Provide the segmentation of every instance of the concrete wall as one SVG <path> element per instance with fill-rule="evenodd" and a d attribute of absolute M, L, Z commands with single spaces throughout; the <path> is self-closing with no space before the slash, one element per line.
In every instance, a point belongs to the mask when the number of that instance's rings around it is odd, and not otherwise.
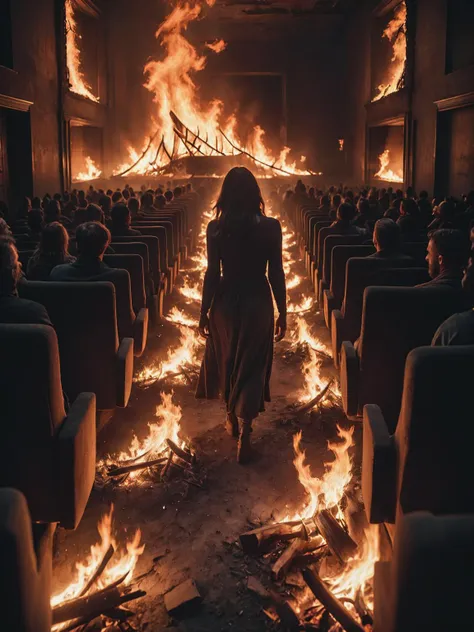
<path fill-rule="evenodd" d="M 11 6 L 14 70 L 0 67 L 0 94 L 32 102 L 31 111 L 31 128 L 32 138 L 34 194 L 43 195 L 46 191 L 53 192 L 59 190 L 60 186 L 59 168 L 60 162 L 58 131 L 58 79 L 57 72 L 54 0 L 13 0 Z"/>

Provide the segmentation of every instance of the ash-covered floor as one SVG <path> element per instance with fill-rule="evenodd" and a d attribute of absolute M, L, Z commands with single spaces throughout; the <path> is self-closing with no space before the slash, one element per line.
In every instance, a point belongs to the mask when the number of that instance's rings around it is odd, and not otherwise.
<path fill-rule="evenodd" d="M 279 628 L 263 611 L 265 605 L 260 598 L 246 588 L 248 577 L 253 575 L 263 582 L 270 577 L 271 567 L 264 557 L 256 560 L 244 555 L 238 542 L 239 534 L 277 517 L 293 513 L 305 503 L 305 493 L 293 464 L 293 435 L 299 430 L 304 431 L 302 444 L 314 475 L 323 473 L 324 462 L 333 460 L 327 449 L 327 441 L 336 437 L 336 423 L 348 425 L 342 410 L 333 408 L 322 413 L 295 417 L 291 410 L 303 385 L 302 360 L 296 353 L 288 358 L 291 340 L 276 345 L 272 385 L 272 402 L 256 422 L 253 438 L 258 457 L 251 465 L 241 466 L 236 463 L 236 440 L 227 435 L 224 429 L 225 409 L 221 403 L 194 400 L 193 386 L 170 385 L 165 381 L 143 388 L 135 384 L 128 409 L 118 411 L 98 437 L 98 457 L 126 449 L 135 433 L 140 438 L 145 436 L 160 401 L 160 393 L 174 391 L 174 399 L 182 408 L 182 435 L 190 439 L 207 478 L 203 487 L 187 486 L 178 479 L 168 485 L 157 484 L 151 487 L 94 489 L 80 527 L 74 532 L 58 531 L 54 564 L 53 593 L 58 592 L 72 580 L 75 564 L 87 556 L 90 546 L 98 540 L 97 523 L 113 502 L 116 540 L 124 544 L 139 527 L 146 547 L 137 564 L 134 577 L 143 576 L 136 587 L 146 591 L 147 596 L 129 605 L 129 609 L 137 614 L 129 620 L 132 630 L 151 632 L 179 630 L 185 632 L 236 630 L 257 631 Z M 181 620 L 172 620 L 164 607 L 164 594 L 190 577 L 195 580 L 203 598 L 202 606 L 194 615 Z M 146 353 L 138 363 L 138 369 L 160 360 L 177 341 L 176 327 L 166 321 L 150 338 Z M 304 278 L 290 294 L 297 302 L 303 294 L 312 294 L 295 246 L 291 272 Z M 330 341 L 321 314 L 313 313 L 304 316 L 314 334 L 330 348 Z M 186 303 L 176 287 L 166 300 L 165 311 L 176 304 L 197 317 L 199 305 Z M 325 361 L 320 374 L 327 380 L 335 374 L 332 362 Z M 295 315 L 289 315 L 289 329 L 294 323 Z"/>

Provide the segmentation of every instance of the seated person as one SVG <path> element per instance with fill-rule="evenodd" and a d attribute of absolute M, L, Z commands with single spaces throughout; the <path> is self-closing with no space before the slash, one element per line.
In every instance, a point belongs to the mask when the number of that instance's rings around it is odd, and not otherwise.
<path fill-rule="evenodd" d="M 12 241 L 4 238 L 0 238 L 0 323 L 5 324 L 39 324 L 52 326 L 50 319 L 46 310 L 42 305 L 33 301 L 19 298 L 17 290 L 18 283 L 22 277 L 21 266 L 19 262 L 17 249 Z"/>
<path fill-rule="evenodd" d="M 141 210 L 144 214 L 157 212 L 156 211 L 157 209 L 153 206 L 154 198 L 153 194 L 147 191 L 142 195 L 141 200 Z"/>
<path fill-rule="evenodd" d="M 420 221 L 420 215 L 417 203 L 413 198 L 406 198 L 402 200 L 400 207 L 400 216 L 397 221 L 401 231 L 402 237 L 405 242 L 416 241 L 420 240 L 420 232 L 421 228 Z"/>
<path fill-rule="evenodd" d="M 456 227 L 455 217 L 456 209 L 455 204 L 450 200 L 444 201 L 436 207 L 434 213 L 435 217 L 432 222 L 428 225 L 427 229 L 429 232 L 441 229 L 455 229 Z"/>
<path fill-rule="evenodd" d="M 431 203 L 428 197 L 428 193 L 426 190 L 422 190 L 419 195 L 418 205 L 420 212 L 420 218 L 422 227 L 426 228 L 430 223 L 433 219 L 433 208 Z"/>
<path fill-rule="evenodd" d="M 130 212 L 131 218 L 132 221 L 140 219 L 144 217 L 144 215 L 140 210 L 140 202 L 138 198 L 134 197 L 130 197 L 127 204 L 128 208 Z"/>
<path fill-rule="evenodd" d="M 465 268 L 469 257 L 470 249 L 470 243 L 468 238 L 462 231 L 447 229 L 441 229 L 431 233 L 428 245 L 426 261 L 428 262 L 428 271 L 432 280 L 416 287 L 448 287 L 461 290 L 463 274 Z"/>
<path fill-rule="evenodd" d="M 59 265 L 75 262 L 75 258 L 70 255 L 68 250 L 69 242 L 69 237 L 67 232 L 63 225 L 58 222 L 53 222 L 45 227 L 42 232 L 40 242 L 37 248 L 28 263 L 27 272 L 27 278 L 31 280 L 40 281 L 47 281 L 53 268 Z"/>
<path fill-rule="evenodd" d="M 103 224 L 105 223 L 105 218 L 104 213 L 100 206 L 91 203 L 87 205 L 86 212 L 86 222 L 99 222 Z"/>
<path fill-rule="evenodd" d="M 107 194 L 100 197 L 98 204 L 101 208 L 106 218 L 110 217 L 110 213 L 112 205 L 112 201 L 111 197 Z"/>
<path fill-rule="evenodd" d="M 467 311 L 452 315 L 439 327 L 432 340 L 432 346 L 472 345 L 474 345 L 474 308 Z M 467 268 L 462 282 L 462 286 L 467 295 L 471 306 L 474 305 L 474 266 L 471 258 L 468 268 Z"/>
<path fill-rule="evenodd" d="M 341 195 L 337 193 L 332 196 L 331 205 L 329 212 L 329 219 L 333 220 L 337 219 L 337 213 L 340 206 L 342 202 L 342 198 Z"/>
<path fill-rule="evenodd" d="M 367 231 L 352 224 L 355 214 L 355 207 L 350 203 L 341 203 L 337 210 L 337 216 L 336 221 L 333 222 L 329 228 L 328 234 L 341 235 L 364 235 Z"/>
<path fill-rule="evenodd" d="M 394 220 L 392 221 L 396 221 L 399 219 L 400 215 L 400 211 L 402 200 L 401 198 L 395 198 L 392 202 L 388 210 L 384 213 L 384 217 L 387 218 Z"/>
<path fill-rule="evenodd" d="M 387 259 L 393 260 L 394 265 L 398 261 L 406 261 L 412 258 L 402 252 L 401 232 L 397 223 L 390 219 L 386 218 L 382 218 L 375 223 L 373 238 L 374 245 L 377 252 L 368 257 L 373 258 L 388 260 Z"/>
<path fill-rule="evenodd" d="M 318 210 L 322 213 L 324 213 L 328 215 L 329 216 L 331 209 L 330 199 L 328 195 L 323 195 L 321 199 L 321 205 Z"/>
<path fill-rule="evenodd" d="M 111 232 L 112 236 L 140 236 L 142 233 L 138 230 L 130 228 L 131 224 L 131 214 L 129 208 L 124 203 L 114 204 L 111 213 L 112 220 L 111 225 Z"/>
<path fill-rule="evenodd" d="M 353 225 L 362 228 L 368 228 L 371 217 L 371 210 L 369 201 L 365 198 L 360 197 L 357 203 L 357 209 L 358 213 L 353 221 Z"/>
<path fill-rule="evenodd" d="M 117 204 L 121 202 L 123 203 L 123 196 L 121 191 L 119 190 L 118 190 L 114 192 L 112 196 L 112 203 L 113 205 Z"/>
<path fill-rule="evenodd" d="M 156 209 L 161 210 L 165 209 L 165 208 L 167 204 L 166 199 L 163 194 L 156 196 L 154 201 L 154 205 Z"/>
<path fill-rule="evenodd" d="M 13 239 L 13 235 L 12 234 L 9 226 L 5 220 L 6 219 L 0 218 L 0 237 L 4 237 L 8 238 Z"/>
<path fill-rule="evenodd" d="M 131 297 L 130 279 L 127 270 L 112 269 L 103 262 L 103 257 L 110 244 L 111 238 L 109 230 L 102 224 L 98 222 L 88 222 L 79 226 L 76 231 L 76 242 L 78 257 L 75 262 L 56 266 L 51 272 L 49 281 L 109 281 L 113 283 L 116 289 L 117 317 L 121 337 L 133 337 L 133 332 L 129 329 L 135 320 L 135 315 L 132 308 Z"/>
<path fill-rule="evenodd" d="M 38 208 L 33 208 L 27 213 L 28 234 L 31 240 L 34 241 L 39 242 L 44 224 L 44 215 L 42 210 Z"/>
<path fill-rule="evenodd" d="M 61 214 L 61 209 L 59 201 L 56 199 L 52 199 L 47 202 L 46 206 L 43 205 L 44 211 L 44 221 L 46 225 L 53 222 L 60 222 L 68 226 L 72 224 L 71 220 Z"/>

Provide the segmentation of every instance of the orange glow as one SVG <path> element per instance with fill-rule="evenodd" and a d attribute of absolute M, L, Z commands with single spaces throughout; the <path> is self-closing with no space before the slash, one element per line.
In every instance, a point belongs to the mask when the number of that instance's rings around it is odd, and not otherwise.
<path fill-rule="evenodd" d="M 84 166 L 85 170 L 78 173 L 72 178 L 73 182 L 79 182 L 88 181 L 99 178 L 101 176 L 102 172 L 95 164 L 91 157 L 87 156 L 84 161 Z"/>
<path fill-rule="evenodd" d="M 99 98 L 92 93 L 92 89 L 86 82 L 83 71 L 81 69 L 81 59 L 80 44 L 81 36 L 78 32 L 77 27 L 72 0 L 66 0 L 65 6 L 66 14 L 66 58 L 70 87 L 70 91 L 85 97 L 95 102 L 99 102 Z"/>
<path fill-rule="evenodd" d="M 165 166 L 169 160 L 166 152 L 158 151 L 161 143 L 165 145 L 169 153 L 176 144 L 174 123 L 169 113 L 173 111 L 181 122 L 191 131 L 207 141 L 199 143 L 201 154 L 208 155 L 222 154 L 235 155 L 245 151 L 258 160 L 265 162 L 267 166 L 259 165 L 264 169 L 271 171 L 269 165 L 286 170 L 279 175 L 308 174 L 308 170 L 298 168 L 295 161 L 289 160 L 290 148 L 284 147 L 276 156 L 271 152 L 264 141 L 265 131 L 257 124 L 247 141 L 240 139 L 237 131 L 238 122 L 235 116 L 224 119 L 224 104 L 216 98 L 205 104 L 199 99 L 199 88 L 193 76 L 205 68 L 206 60 L 186 38 L 184 33 L 192 22 L 202 17 L 204 6 L 199 1 L 187 2 L 180 0 L 157 30 L 156 36 L 164 50 L 164 57 L 161 61 L 152 60 L 147 63 L 144 70 L 146 77 L 145 86 L 152 94 L 156 108 L 153 120 L 156 135 L 151 134 L 139 152 L 132 146 L 128 147 L 129 160 L 115 169 L 114 173 L 119 174 L 133 166 L 133 173 L 145 174 L 158 167 Z M 189 153 L 184 141 L 180 140 L 177 144 L 175 157 L 183 157 Z M 221 52 L 226 43 L 221 40 L 205 45 L 215 52 Z M 209 7 L 215 3 L 207 1 Z"/>
<path fill-rule="evenodd" d="M 132 581 L 133 573 L 139 557 L 143 553 L 145 546 L 140 544 L 141 532 L 137 529 L 132 539 L 127 542 L 125 551 L 119 551 L 119 546 L 113 535 L 113 505 L 111 505 L 110 511 L 103 516 L 97 527 L 101 541 L 91 546 L 89 555 L 85 561 L 76 563 L 76 577 L 62 592 L 58 593 L 51 598 L 51 606 L 55 607 L 64 602 L 78 597 L 97 568 L 111 544 L 116 552 L 92 590 L 99 590 L 106 587 L 127 574 L 124 585 L 128 584 Z"/>
<path fill-rule="evenodd" d="M 345 142 L 343 138 L 339 139 L 338 138 L 339 147 L 339 151 L 343 151 L 344 149 L 344 144 Z"/>
<path fill-rule="evenodd" d="M 334 453 L 335 459 L 331 462 L 325 464 L 326 471 L 321 479 L 312 475 L 310 465 L 306 463 L 306 456 L 304 451 L 300 449 L 302 435 L 301 431 L 294 435 L 293 440 L 295 455 L 294 464 L 298 474 L 298 479 L 305 489 L 309 497 L 305 507 L 297 513 L 297 517 L 304 519 L 310 519 L 319 511 L 332 508 L 338 506 L 342 498 L 345 489 L 351 480 L 352 461 L 348 452 L 353 443 L 352 439 L 354 427 L 346 431 L 337 425 L 338 434 L 342 441 L 335 443 L 328 442 L 328 448 Z"/>
<path fill-rule="evenodd" d="M 378 172 L 373 177 L 385 181 L 397 183 L 403 183 L 403 169 L 394 167 L 394 165 L 391 165 L 390 150 L 386 149 L 379 157 L 380 168 Z"/>
<path fill-rule="evenodd" d="M 220 39 L 221 40 L 216 40 L 213 42 L 206 42 L 205 46 L 212 51 L 217 54 L 221 53 L 222 52 L 227 48 L 227 44 L 224 40 Z"/>
<path fill-rule="evenodd" d="M 376 96 L 371 100 L 374 102 L 400 90 L 406 65 L 407 49 L 406 29 L 407 11 L 406 3 L 403 1 L 396 9 L 394 17 L 389 23 L 383 33 L 383 37 L 387 39 L 392 45 L 393 52 L 390 64 L 387 70 L 385 82 L 378 86 Z"/>

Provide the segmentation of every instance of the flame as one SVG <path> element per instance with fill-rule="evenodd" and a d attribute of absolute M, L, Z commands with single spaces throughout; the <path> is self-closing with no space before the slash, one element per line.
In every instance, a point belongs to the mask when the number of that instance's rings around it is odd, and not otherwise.
<path fill-rule="evenodd" d="M 390 65 L 387 72 L 387 82 L 379 85 L 377 94 L 372 100 L 373 102 L 377 101 L 390 94 L 396 92 L 402 87 L 403 77 L 406 65 L 407 49 L 406 29 L 407 11 L 406 3 L 403 1 L 396 9 L 394 17 L 389 23 L 383 33 L 383 35 L 392 45 L 393 52 Z"/>
<path fill-rule="evenodd" d="M 182 417 L 182 411 L 181 407 L 173 402 L 173 392 L 169 393 L 161 393 L 161 404 L 157 406 L 155 416 L 161 421 L 148 423 L 149 432 L 146 438 L 141 441 L 135 435 L 127 451 L 116 455 L 110 462 L 111 464 L 131 460 L 137 460 L 145 454 L 152 459 L 158 457 L 161 453 L 167 449 L 166 439 L 170 439 L 180 446 L 184 444 L 179 435 L 181 430 L 180 421 Z M 130 473 L 130 478 L 141 475 L 139 471 Z"/>
<path fill-rule="evenodd" d="M 174 306 L 170 311 L 166 319 L 167 320 L 172 323 L 189 327 L 195 327 L 198 325 L 198 321 L 191 317 L 186 315 L 184 311 L 180 310 L 178 307 Z"/>
<path fill-rule="evenodd" d="M 214 53 L 218 54 L 222 52 L 227 48 L 227 44 L 228 43 L 221 39 L 220 40 L 216 40 L 213 42 L 206 42 L 205 45 L 208 49 L 212 50 Z"/>
<path fill-rule="evenodd" d="M 85 159 L 85 167 L 86 171 L 80 172 L 73 177 L 73 181 L 80 182 L 87 181 L 99 178 L 101 176 L 102 172 L 95 164 L 91 157 L 87 156 Z"/>
<path fill-rule="evenodd" d="M 374 177 L 385 181 L 403 183 L 403 172 L 399 168 L 396 172 L 390 166 L 390 150 L 386 149 L 379 157 L 380 168 L 378 172 L 374 176 Z"/>
<path fill-rule="evenodd" d="M 335 459 L 331 462 L 325 464 L 326 470 L 322 478 L 313 477 L 310 465 L 306 463 L 306 453 L 299 448 L 303 436 L 301 431 L 294 435 L 293 442 L 295 455 L 294 464 L 298 474 L 298 479 L 305 489 L 309 497 L 308 501 L 304 508 L 297 515 L 304 520 L 312 518 L 316 512 L 338 506 L 343 496 L 345 489 L 352 479 L 352 461 L 348 450 L 353 444 L 353 438 L 354 427 L 344 431 L 338 424 L 337 431 L 342 441 L 335 443 L 328 442 L 328 449 L 334 453 Z"/>
<path fill-rule="evenodd" d="M 129 160 L 115 169 L 114 175 L 132 168 L 134 173 L 145 174 L 154 169 L 165 166 L 169 159 L 166 152 L 159 152 L 160 144 L 164 143 L 169 153 L 175 145 L 175 125 L 169 113 L 173 111 L 181 122 L 194 133 L 198 134 L 225 155 L 235 155 L 244 151 L 267 165 L 261 167 L 271 172 L 271 165 L 284 170 L 281 175 L 308 174 L 308 169 L 298 169 L 295 162 L 289 161 L 290 148 L 285 147 L 275 157 L 264 142 L 265 131 L 257 124 L 246 142 L 239 138 L 237 131 L 238 123 L 235 114 L 224 120 L 222 100 L 214 99 L 207 104 L 201 103 L 193 76 L 205 68 L 206 60 L 186 38 L 184 34 L 190 24 L 202 17 L 204 5 L 198 0 L 185 1 L 180 0 L 156 31 L 156 37 L 166 53 L 161 61 L 152 60 L 147 63 L 144 70 L 146 77 L 145 88 L 151 92 L 156 106 L 154 120 L 156 132 L 144 143 L 141 153 L 132 147 L 128 148 Z M 205 45 L 214 52 L 221 52 L 226 46 L 222 39 Z M 205 143 L 200 143 L 200 154 L 213 155 L 216 151 Z M 175 155 L 182 157 L 189 154 L 183 140 Z M 208 1 L 207 5 L 213 6 L 215 0 Z"/>
<path fill-rule="evenodd" d="M 179 289 L 180 293 L 190 301 L 201 301 L 201 292 L 199 283 L 197 283 L 190 285 L 188 277 L 185 277 L 183 285 Z"/>
<path fill-rule="evenodd" d="M 344 149 L 345 140 L 343 138 L 339 138 L 341 139 L 338 139 L 339 147 L 339 151 L 341 151 L 341 153 Z"/>
<path fill-rule="evenodd" d="M 95 102 L 99 102 L 99 98 L 94 95 L 91 88 L 87 83 L 85 79 L 84 74 L 81 69 L 81 55 L 79 45 L 81 38 L 77 30 L 77 23 L 74 14 L 74 10 L 72 0 L 66 0 L 65 6 L 66 16 L 66 57 L 70 86 L 70 90 L 75 93 L 85 97 Z"/>
<path fill-rule="evenodd" d="M 55 607 L 64 602 L 78 597 L 97 568 L 111 544 L 116 552 L 92 590 L 103 589 L 128 573 L 123 584 L 129 584 L 133 577 L 133 573 L 139 557 L 143 553 L 145 546 L 140 544 L 141 538 L 141 531 L 137 529 L 132 539 L 126 543 L 126 552 L 119 552 L 119 548 L 112 531 L 114 506 L 111 504 L 110 511 L 103 516 L 97 527 L 101 541 L 91 546 L 89 555 L 85 561 L 76 563 L 76 577 L 62 592 L 55 595 L 51 598 L 51 606 Z"/>
<path fill-rule="evenodd" d="M 307 296 L 303 295 L 299 303 L 295 304 L 292 300 L 288 307 L 288 313 L 295 314 L 309 311 L 314 307 L 315 303 L 315 298 L 312 296 Z"/>

